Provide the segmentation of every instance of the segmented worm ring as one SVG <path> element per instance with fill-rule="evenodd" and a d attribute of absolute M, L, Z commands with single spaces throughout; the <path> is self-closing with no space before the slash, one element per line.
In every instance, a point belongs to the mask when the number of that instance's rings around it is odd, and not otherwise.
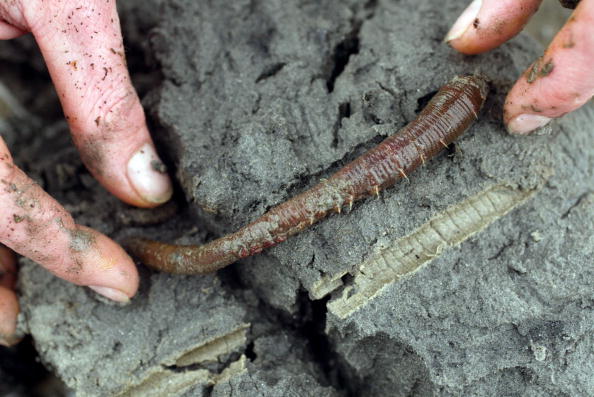
<path fill-rule="evenodd" d="M 200 246 L 171 245 L 141 238 L 130 238 L 125 244 L 130 252 L 148 266 L 161 271 L 182 274 L 201 274 L 215 271 L 243 258 L 260 252 L 265 248 L 272 246 L 303 230 L 323 218 L 331 211 L 340 212 L 343 206 L 352 206 L 353 202 L 374 194 L 392 185 L 445 148 L 468 128 L 476 118 L 484 103 L 488 90 L 487 82 L 482 76 L 465 76 L 455 78 L 439 90 L 416 119 L 372 149 L 345 166 L 330 177 L 304 192 L 273 208 L 256 220 L 238 231 Z"/>

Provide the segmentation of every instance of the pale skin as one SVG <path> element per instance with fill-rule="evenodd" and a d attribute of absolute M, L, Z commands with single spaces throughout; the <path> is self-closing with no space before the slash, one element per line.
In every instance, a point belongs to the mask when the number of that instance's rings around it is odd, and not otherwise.
<path fill-rule="evenodd" d="M 594 74 L 591 69 L 594 58 L 594 0 L 582 0 L 567 22 L 556 35 L 543 55 L 541 60 L 537 60 L 518 80 L 508 94 L 503 111 L 503 120 L 510 133 L 525 134 L 545 125 L 551 120 L 573 111 L 585 104 L 594 94 Z M 465 54 L 478 54 L 495 48 L 519 33 L 540 5 L 541 0 L 475 0 L 462 14 L 446 37 L 448 44 L 455 49 Z"/>
<path fill-rule="evenodd" d="M 129 204 L 147 208 L 156 206 L 170 199 L 172 189 L 169 177 L 164 173 L 146 125 L 144 113 L 131 82 L 125 61 L 119 22 L 114 0 L 0 0 L 0 39 L 10 39 L 30 32 L 34 36 L 44 57 L 59 97 L 75 143 L 85 164 L 93 175 L 108 191 Z M 16 280 L 16 263 L 13 251 L 30 258 L 57 276 L 75 284 L 86 286 L 115 301 L 126 302 L 137 292 L 138 275 L 133 261 L 119 245 L 101 233 L 76 224 L 67 211 L 13 164 L 9 150 L 0 137 L 0 242 L 6 247 L 0 247 L 0 344 L 9 345 L 17 341 L 14 337 L 18 304 L 13 288 Z"/>
<path fill-rule="evenodd" d="M 0 39 L 8 39 L 31 32 L 37 40 L 59 95 L 73 138 L 87 167 L 106 189 L 125 202 L 142 207 L 153 207 L 168 200 L 171 195 L 171 183 L 166 175 L 158 171 L 161 167 L 151 167 L 158 159 L 145 122 L 144 114 L 130 80 L 126 67 L 119 23 L 114 0 L 0 0 Z M 11 249 L 0 246 L 0 344 L 9 345 L 16 342 L 14 335 L 19 304 L 13 290 L 16 279 L 16 261 L 12 250 L 32 259 L 59 277 L 82 286 L 92 286 L 94 290 L 114 300 L 125 302 L 135 294 L 138 286 L 138 276 L 133 262 L 117 244 L 100 233 L 76 224 L 70 215 L 55 201 L 13 164 L 8 148 L 0 142 L 0 242 Z M 508 95 L 504 109 L 504 121 L 511 133 L 527 133 L 554 118 L 577 109 L 594 94 L 594 74 L 590 73 L 588 62 L 594 61 L 594 38 L 590 26 L 594 26 L 594 0 L 582 0 L 573 17 L 559 33 L 545 54 L 544 60 L 552 59 L 555 67 L 528 83 L 524 73 Z M 487 51 L 501 44 L 519 32 L 541 2 L 533 0 L 482 0 L 472 6 L 450 32 L 445 40 L 456 50 L 471 54 Z M 474 26 L 478 17 L 478 28 Z"/>

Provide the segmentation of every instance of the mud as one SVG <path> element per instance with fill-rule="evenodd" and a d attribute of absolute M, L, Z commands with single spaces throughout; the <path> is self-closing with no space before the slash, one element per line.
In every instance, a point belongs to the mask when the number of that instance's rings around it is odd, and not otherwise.
<path fill-rule="evenodd" d="M 539 78 L 545 77 L 549 75 L 553 71 L 555 66 L 552 59 L 549 59 L 545 61 L 543 57 L 539 57 L 530 68 L 527 73 L 526 77 L 528 83 L 532 83 Z"/>
<path fill-rule="evenodd" d="M 84 252 L 90 249 L 95 245 L 96 241 L 96 236 L 91 232 L 87 230 L 73 229 L 75 230 L 68 230 L 70 237 L 70 242 L 69 249 L 74 253 L 79 253 Z"/>
<path fill-rule="evenodd" d="M 414 118 L 421 101 L 456 74 L 481 72 L 491 78 L 493 90 L 477 124 L 457 144 L 454 156 L 440 156 L 376 199 L 369 199 L 262 254 L 209 277 L 184 277 L 153 273 L 140 265 L 141 289 L 129 306 L 107 305 L 89 291 L 54 278 L 32 263 L 22 260 L 19 291 L 23 311 L 19 327 L 32 334 L 42 362 L 81 396 L 163 393 L 170 395 L 280 395 L 493 395 L 586 395 L 591 388 L 592 337 L 593 239 L 592 197 L 594 158 L 591 129 L 594 111 L 590 106 L 555 123 L 549 136 L 509 137 L 501 125 L 501 109 L 506 91 L 542 49 L 523 35 L 489 54 L 472 58 L 457 54 L 440 42 L 465 2 L 449 2 L 437 8 L 432 1 L 322 2 L 239 1 L 226 4 L 167 0 L 160 9 L 155 2 L 124 2 L 122 14 L 132 77 L 147 109 L 152 133 L 178 184 L 174 204 L 145 216 L 108 195 L 83 167 L 58 111 L 46 108 L 54 97 L 37 102 L 25 91 L 17 99 L 44 120 L 41 134 L 35 116 L 18 122 L 19 130 L 5 130 L 17 163 L 72 212 L 77 221 L 119 239 L 138 234 L 176 243 L 201 243 L 239 227 L 328 175 Z M 39 58 L 23 59 L 8 51 L 7 58 L 40 74 Z M 21 53 L 27 53 L 30 43 L 23 41 Z"/>

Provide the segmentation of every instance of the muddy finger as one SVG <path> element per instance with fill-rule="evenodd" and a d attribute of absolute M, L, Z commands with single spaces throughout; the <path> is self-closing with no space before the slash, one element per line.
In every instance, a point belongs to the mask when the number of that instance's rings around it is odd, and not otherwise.
<path fill-rule="evenodd" d="M 16 252 L 37 262 L 59 277 L 79 285 L 88 286 L 111 299 L 124 302 L 134 295 L 138 286 L 138 276 L 133 262 L 120 246 L 102 234 L 86 227 L 76 224 L 68 212 L 39 186 L 12 163 L 12 159 L 3 141 L 0 139 L 0 204 L 2 211 L 0 218 L 0 242 Z"/>
<path fill-rule="evenodd" d="M 158 156 L 147 128 L 143 109 L 131 82 L 127 67 L 119 20 L 114 0 L 102 1 L 47 3 L 43 9 L 30 11 L 26 18 L 42 52 L 57 91 L 76 144 L 86 165 L 94 176 L 112 193 L 127 203 L 142 207 L 153 207 L 166 201 L 171 197 L 172 187 L 164 165 Z"/>
<path fill-rule="evenodd" d="M 522 30 L 530 18 L 537 11 L 542 0 L 527 0 L 523 1 L 511 0 L 474 0 L 465 10 L 454 24 L 444 39 L 448 44 L 458 51 L 467 54 L 478 54 L 495 48 L 512 38 Z"/>
<path fill-rule="evenodd" d="M 591 70 L 594 59 L 594 0 L 582 0 L 566 24 L 555 37 L 542 57 L 536 60 L 521 77 L 509 93 L 504 106 L 504 121 L 510 133 L 525 134 L 545 125 L 552 119 L 559 117 L 580 107 L 588 101 L 594 94 L 594 75 Z"/>

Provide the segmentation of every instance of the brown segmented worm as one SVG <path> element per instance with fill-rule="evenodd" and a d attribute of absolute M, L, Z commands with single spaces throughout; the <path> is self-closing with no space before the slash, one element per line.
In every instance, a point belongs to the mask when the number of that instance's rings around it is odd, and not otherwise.
<path fill-rule="evenodd" d="M 201 274 L 216 271 L 240 259 L 260 252 L 264 249 L 284 241 L 289 237 L 305 229 L 333 211 L 340 213 L 343 206 L 352 206 L 353 202 L 374 194 L 392 185 L 445 148 L 465 131 L 478 116 L 486 98 L 488 90 L 488 83 L 483 76 L 470 75 L 462 77 L 456 77 L 438 91 L 416 119 L 372 149 L 345 166 L 328 178 L 304 192 L 273 208 L 251 223 L 235 232 L 200 246 L 173 245 L 141 238 L 130 238 L 124 243 L 131 253 L 145 264 L 160 271 L 182 274 Z"/>

